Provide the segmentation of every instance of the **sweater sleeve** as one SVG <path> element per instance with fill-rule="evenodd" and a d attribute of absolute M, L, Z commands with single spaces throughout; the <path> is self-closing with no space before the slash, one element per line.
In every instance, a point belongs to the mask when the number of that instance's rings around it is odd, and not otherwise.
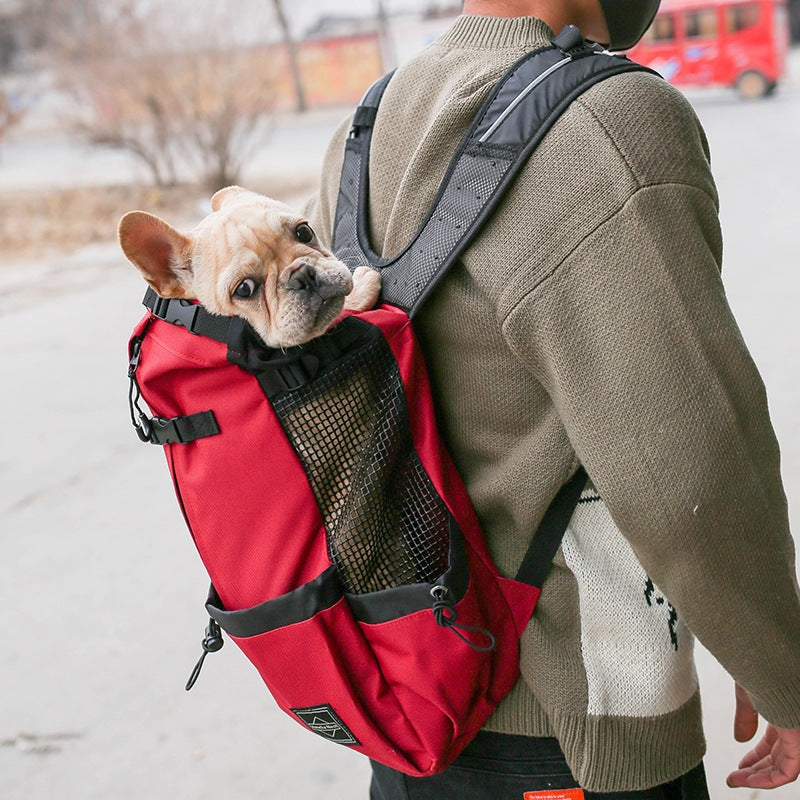
<path fill-rule="evenodd" d="M 786 503 L 779 471 L 779 451 L 769 418 L 764 387 L 727 304 L 720 276 L 721 240 L 714 198 L 697 186 L 667 182 L 642 184 L 620 209 L 582 241 L 554 270 L 520 298 L 505 319 L 504 332 L 510 346 L 548 390 L 576 453 L 640 561 L 706 647 L 750 693 L 763 717 L 780 726 L 800 727 L 800 607 Z"/>

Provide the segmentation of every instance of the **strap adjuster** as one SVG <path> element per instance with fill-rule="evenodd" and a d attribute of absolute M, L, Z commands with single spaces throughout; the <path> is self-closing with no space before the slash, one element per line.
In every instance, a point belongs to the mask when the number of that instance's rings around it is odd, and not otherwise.
<path fill-rule="evenodd" d="M 314 380 L 322 365 L 319 359 L 311 354 L 300 354 L 299 356 L 283 363 L 272 365 L 255 375 L 268 397 L 287 392 L 291 392 L 306 386 Z"/>
<path fill-rule="evenodd" d="M 579 29 L 574 25 L 566 25 L 552 40 L 552 44 L 560 50 L 566 55 L 571 55 L 574 51 L 584 47 L 584 39 Z"/>
<path fill-rule="evenodd" d="M 189 300 L 177 298 L 161 298 L 152 288 L 148 288 L 143 299 L 143 304 L 150 309 L 155 317 L 164 321 L 184 328 L 193 334 L 207 337 L 222 343 L 227 343 L 229 330 L 233 318 L 211 314 L 201 305 Z"/>
<path fill-rule="evenodd" d="M 140 411 L 138 422 L 135 426 L 137 434 L 142 441 L 157 445 L 178 444 L 187 444 L 198 439 L 218 434 L 220 429 L 212 410 L 189 415 L 170 418 L 158 417 L 149 417 Z"/>
<path fill-rule="evenodd" d="M 353 117 L 351 135 L 357 134 L 358 130 L 365 128 L 369 128 L 373 127 L 377 114 L 378 106 L 361 105 L 356 110 Z"/>
<path fill-rule="evenodd" d="M 160 417 L 154 417 L 149 420 L 150 432 L 150 441 L 162 445 L 175 443 L 180 444 L 184 443 L 181 436 L 176 422 L 176 418 L 169 419 Z"/>
<path fill-rule="evenodd" d="M 190 301 L 178 299 L 168 299 L 156 296 L 152 309 L 152 313 L 157 317 L 169 323 L 179 325 L 185 328 L 191 332 L 194 332 L 194 326 L 200 306 Z"/>

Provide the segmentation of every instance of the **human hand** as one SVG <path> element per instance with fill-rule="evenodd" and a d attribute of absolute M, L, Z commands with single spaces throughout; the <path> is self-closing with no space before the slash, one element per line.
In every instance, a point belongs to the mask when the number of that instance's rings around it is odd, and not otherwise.
<path fill-rule="evenodd" d="M 727 779 L 728 786 L 764 789 L 772 789 L 795 781 L 800 773 L 800 728 L 787 729 L 768 724 L 763 736 L 756 746 L 743 757 L 739 764 L 739 769 L 731 773 Z M 747 692 L 736 683 L 736 705 L 734 723 L 734 738 L 738 741 L 742 742 L 751 740 L 758 729 L 758 715 Z"/>

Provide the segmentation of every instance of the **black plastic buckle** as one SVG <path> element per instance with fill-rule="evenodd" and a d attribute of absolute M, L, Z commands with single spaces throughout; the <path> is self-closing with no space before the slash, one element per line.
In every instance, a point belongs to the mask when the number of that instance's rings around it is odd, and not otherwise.
<path fill-rule="evenodd" d="M 145 415 L 143 412 L 139 411 L 138 420 L 135 419 L 134 423 L 134 427 L 138 437 L 143 443 L 154 443 L 152 436 L 151 418 Z"/>
<path fill-rule="evenodd" d="M 157 296 L 153 305 L 152 312 L 155 316 L 169 323 L 179 325 L 185 328 L 191 332 L 194 332 L 194 326 L 200 306 L 189 301 L 180 299 L 168 299 Z"/>
<path fill-rule="evenodd" d="M 154 417 L 149 420 L 149 441 L 158 444 L 163 445 L 176 443 L 181 444 L 185 443 L 176 424 L 179 418 L 175 418 L 169 419 L 161 417 Z"/>

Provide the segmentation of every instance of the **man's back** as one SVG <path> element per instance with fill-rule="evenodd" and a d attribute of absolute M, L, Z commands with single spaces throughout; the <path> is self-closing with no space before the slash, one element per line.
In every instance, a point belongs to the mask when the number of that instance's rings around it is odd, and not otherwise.
<path fill-rule="evenodd" d="M 522 682 L 488 724 L 493 731 L 557 737 L 577 778 L 585 787 L 606 791 L 658 784 L 687 771 L 703 757 L 698 697 L 691 667 L 691 638 L 684 628 L 676 650 L 664 616 L 654 615 L 655 597 L 668 597 L 695 633 L 774 716 L 791 715 L 799 697 L 779 699 L 771 688 L 791 681 L 800 662 L 797 598 L 786 550 L 791 547 L 777 465 L 777 450 L 762 399 L 763 389 L 727 308 L 719 277 L 721 247 L 715 195 L 702 131 L 686 101 L 653 75 L 627 75 L 608 79 L 575 101 L 538 148 L 490 223 L 420 313 L 417 327 L 428 361 L 443 431 L 475 505 L 500 571 L 513 575 L 546 506 L 580 461 L 617 521 L 585 537 L 574 530 L 557 561 L 523 641 Z M 547 44 L 550 30 L 534 18 L 466 17 L 437 43 L 397 71 L 388 88 L 376 121 L 370 168 L 371 240 L 375 250 L 389 257 L 408 244 L 428 210 L 451 156 L 493 83 L 525 52 Z M 324 241 L 330 239 L 345 127 L 329 148 L 315 222 Z M 773 675 L 743 654 L 734 634 L 756 636 L 791 654 Z M 623 656 L 611 671 L 595 656 L 600 645 L 624 653 L 629 647 L 649 655 L 634 663 Z M 620 563 L 627 569 L 627 595 L 612 591 Z M 756 562 L 745 534 L 755 530 L 765 545 Z"/>

